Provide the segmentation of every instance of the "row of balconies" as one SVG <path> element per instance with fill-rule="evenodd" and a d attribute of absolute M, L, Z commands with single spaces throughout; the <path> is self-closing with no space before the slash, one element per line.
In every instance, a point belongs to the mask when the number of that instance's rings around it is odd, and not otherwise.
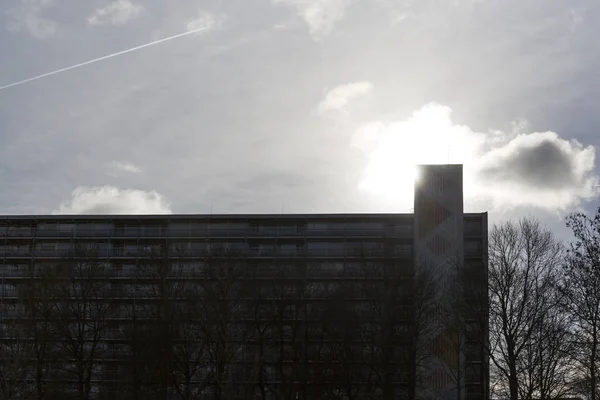
<path fill-rule="evenodd" d="M 70 231 L 48 230 L 0 230 L 0 237 L 26 237 L 48 238 L 63 237 L 67 238 L 74 237 L 86 238 L 91 237 L 95 238 L 106 237 L 129 237 L 133 238 L 142 237 L 150 238 L 154 237 L 167 238 L 173 238 L 182 237 L 186 238 L 195 237 L 199 238 L 212 237 L 251 237 L 256 236 L 263 237 L 292 236 L 321 236 L 350 237 L 354 236 L 363 237 L 410 237 L 413 233 L 413 226 L 400 226 L 376 229 L 307 229 L 303 228 L 269 229 L 246 228 L 238 229 L 209 229 L 205 228 L 187 229 L 167 229 L 153 228 L 149 229 L 135 228 L 100 230 L 76 230 Z"/>
<path fill-rule="evenodd" d="M 352 251 L 344 250 L 305 250 L 301 249 L 297 250 L 255 250 L 249 249 L 241 252 L 241 255 L 252 258 L 284 258 L 313 257 L 357 258 L 368 257 L 389 257 L 410 258 L 412 255 L 412 248 L 396 248 L 392 250 L 376 249 L 356 250 Z M 13 250 L 8 249 L 0 253 L 0 258 L 64 258 L 70 255 L 69 250 L 54 250 L 20 249 Z M 141 251 L 121 251 L 117 249 L 111 250 L 94 250 L 94 257 L 105 258 L 128 259 L 132 258 L 147 259 L 153 258 L 147 252 Z M 201 259 L 207 257 L 228 259 L 233 255 L 225 253 L 221 255 L 217 254 L 210 254 L 207 252 L 192 252 L 178 251 L 167 254 L 170 259 Z M 465 249 L 463 254 L 467 257 L 477 257 L 481 256 L 482 248 L 475 248 L 473 249 Z"/>
<path fill-rule="evenodd" d="M 385 276 L 370 276 L 364 273 L 353 271 L 328 271 L 324 270 L 320 271 L 308 271 L 300 270 L 292 272 L 287 271 L 281 272 L 269 269 L 255 269 L 248 273 L 246 277 L 241 279 L 264 280 L 305 280 L 309 279 L 349 281 L 370 281 L 385 280 Z M 108 268 L 89 277 L 89 279 L 126 279 L 155 280 L 160 278 L 155 276 L 145 275 L 137 268 Z M 207 279 L 206 274 L 200 270 L 176 270 L 174 274 L 164 277 L 169 281 Z M 31 278 L 31 272 L 25 268 L 18 269 L 0 269 L 0 279 L 5 278 Z M 35 276 L 32 278 L 38 278 L 41 276 Z"/>
<path fill-rule="evenodd" d="M 243 255 L 251 257 L 265 257 L 269 258 L 276 257 L 352 257 L 372 257 L 395 256 L 406 257 L 412 255 L 412 249 L 409 247 L 395 249 L 391 251 L 380 249 L 350 250 L 337 250 L 317 249 L 313 250 L 299 249 L 284 249 L 262 250 L 249 248 L 245 250 L 240 251 Z M 27 257 L 50 258 L 63 258 L 69 255 L 69 250 L 51 250 L 24 248 L 14 249 L 9 248 L 0 253 L 0 257 L 11 258 Z M 151 258 L 149 253 L 141 249 L 137 252 L 135 249 L 127 250 L 115 248 L 116 249 L 94 249 L 94 256 L 100 257 L 121 258 Z M 174 259 L 216 257 L 220 257 L 218 253 L 183 251 L 173 251 L 168 254 L 169 258 Z M 229 258 L 233 255 L 224 252 L 221 257 L 224 258 Z"/>

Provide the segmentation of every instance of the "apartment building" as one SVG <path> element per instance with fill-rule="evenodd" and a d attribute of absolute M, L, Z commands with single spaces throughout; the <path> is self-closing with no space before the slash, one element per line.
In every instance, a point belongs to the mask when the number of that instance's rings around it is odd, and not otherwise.
<path fill-rule="evenodd" d="M 484 348 L 487 337 L 487 213 L 463 213 L 461 165 L 421 166 L 421 179 L 416 183 L 414 214 L 177 215 L 0 216 L 0 278 L 1 368 L 13 398 L 184 399 L 391 399 L 442 398 L 487 399 L 489 377 Z"/>

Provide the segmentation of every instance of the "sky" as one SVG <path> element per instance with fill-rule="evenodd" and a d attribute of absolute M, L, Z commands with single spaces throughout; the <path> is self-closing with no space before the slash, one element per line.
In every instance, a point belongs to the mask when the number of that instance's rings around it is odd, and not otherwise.
<path fill-rule="evenodd" d="M 466 212 L 489 212 L 491 223 L 532 215 L 551 228 L 562 229 L 564 216 L 575 211 L 593 212 L 599 204 L 600 182 L 595 150 L 600 146 L 600 45 L 600 3 L 594 0 L 181 0 L 3 0 L 0 9 L 0 214 L 242 213 L 411 212 L 414 164 L 464 163 Z"/>

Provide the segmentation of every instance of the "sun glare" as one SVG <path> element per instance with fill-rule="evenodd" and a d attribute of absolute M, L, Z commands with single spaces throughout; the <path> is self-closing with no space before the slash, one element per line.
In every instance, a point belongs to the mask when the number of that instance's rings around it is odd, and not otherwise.
<path fill-rule="evenodd" d="M 423 107 L 406 120 L 389 124 L 377 123 L 368 124 L 357 133 L 354 139 L 355 145 L 362 148 L 367 155 L 368 161 L 359 187 L 383 199 L 391 201 L 403 210 L 412 207 L 414 187 L 419 178 L 417 166 L 421 164 L 434 164 L 463 163 L 474 154 L 478 145 L 469 138 L 468 128 L 451 123 L 451 109 L 433 104 Z"/>

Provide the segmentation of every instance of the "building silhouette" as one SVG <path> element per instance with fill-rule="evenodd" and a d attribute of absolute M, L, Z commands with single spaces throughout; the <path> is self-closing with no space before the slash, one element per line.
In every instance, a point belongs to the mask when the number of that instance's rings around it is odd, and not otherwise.
<path fill-rule="evenodd" d="M 147 399 L 442 399 L 488 399 L 487 320 L 487 214 L 463 213 L 462 165 L 420 166 L 420 180 L 415 184 L 415 214 L 183 215 L 4 216 L 0 218 L 0 320 L 0 369 L 12 398 Z"/>

